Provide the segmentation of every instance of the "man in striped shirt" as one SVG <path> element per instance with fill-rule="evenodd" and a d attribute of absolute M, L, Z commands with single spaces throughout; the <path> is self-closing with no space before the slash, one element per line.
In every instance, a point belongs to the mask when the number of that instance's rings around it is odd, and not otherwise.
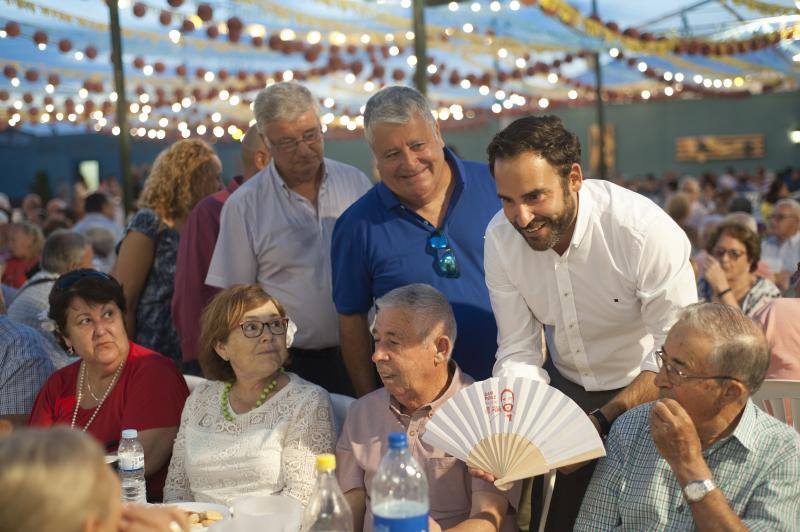
<path fill-rule="evenodd" d="M 655 380 L 661 399 L 630 410 L 614 423 L 607 442 L 607 454 L 595 471 L 576 522 L 575 531 L 624 530 L 800 530 L 800 436 L 792 428 L 763 412 L 748 398 L 760 387 L 769 363 L 769 349 L 760 328 L 737 309 L 719 304 L 699 303 L 686 308 L 668 334 L 663 348 L 657 352 L 662 366 Z"/>

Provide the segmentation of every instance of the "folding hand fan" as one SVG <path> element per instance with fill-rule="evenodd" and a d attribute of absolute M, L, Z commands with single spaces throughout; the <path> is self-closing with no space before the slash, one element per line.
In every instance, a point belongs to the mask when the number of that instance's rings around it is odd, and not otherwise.
<path fill-rule="evenodd" d="M 501 487 L 517 480 L 542 474 L 552 469 L 604 456 L 605 452 L 602 441 L 588 416 L 570 399 L 558 390 L 542 382 L 524 378 L 492 378 L 484 381 L 477 382 L 462 390 L 442 405 L 427 424 L 423 440 L 463 461 L 469 466 L 489 472 L 496 477 L 495 485 Z"/>

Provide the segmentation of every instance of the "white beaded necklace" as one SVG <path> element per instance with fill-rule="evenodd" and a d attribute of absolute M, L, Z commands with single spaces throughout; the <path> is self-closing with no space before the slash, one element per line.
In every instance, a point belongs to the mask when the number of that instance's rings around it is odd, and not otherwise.
<path fill-rule="evenodd" d="M 125 359 L 118 366 L 113 376 L 111 381 L 99 401 L 87 424 L 83 427 L 82 431 L 86 432 L 98 413 L 103 404 L 117 380 L 125 364 Z M 75 428 L 77 416 L 83 392 L 82 393 L 86 370 L 86 366 L 84 361 L 81 361 L 81 366 L 78 381 L 76 403 L 71 422 L 71 428 Z"/>

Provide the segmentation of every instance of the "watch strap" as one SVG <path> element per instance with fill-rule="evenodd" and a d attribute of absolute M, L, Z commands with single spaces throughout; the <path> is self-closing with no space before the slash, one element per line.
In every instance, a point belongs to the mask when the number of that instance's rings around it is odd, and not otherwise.
<path fill-rule="evenodd" d="M 588 415 L 594 417 L 598 422 L 600 426 L 601 434 L 604 437 L 608 435 L 611 428 L 611 424 L 607 418 L 602 412 L 599 408 L 590 411 Z"/>

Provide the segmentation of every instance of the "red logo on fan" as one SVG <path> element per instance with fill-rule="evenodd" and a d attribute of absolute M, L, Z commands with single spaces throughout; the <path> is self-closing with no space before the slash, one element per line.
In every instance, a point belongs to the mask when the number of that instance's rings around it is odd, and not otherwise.
<path fill-rule="evenodd" d="M 514 404 L 514 394 L 512 390 L 506 388 L 501 391 L 500 398 L 501 408 L 510 422 Z"/>

